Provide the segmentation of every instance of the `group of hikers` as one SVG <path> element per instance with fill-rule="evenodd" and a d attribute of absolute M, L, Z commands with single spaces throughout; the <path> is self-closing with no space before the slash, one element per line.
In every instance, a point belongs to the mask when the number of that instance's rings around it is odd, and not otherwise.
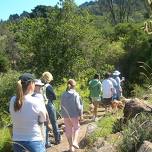
<path fill-rule="evenodd" d="M 54 140 L 55 140 L 54 144 L 58 145 L 61 141 L 61 136 L 60 131 L 58 127 L 57 121 L 56 110 L 53 102 L 56 100 L 56 96 L 51 84 L 53 77 L 51 73 L 47 71 L 43 73 L 41 78 L 37 79 L 30 73 L 25 73 L 19 77 L 17 84 L 16 91 L 16 95 L 11 98 L 9 106 L 9 109 L 12 120 L 13 126 L 13 134 L 12 138 L 13 142 L 13 152 L 27 152 L 25 151 L 33 152 L 46 152 L 46 148 L 51 147 L 51 144 L 49 138 L 49 131 L 53 128 Z M 79 94 L 75 89 L 76 85 L 76 81 L 73 79 L 69 79 L 67 82 L 67 86 L 66 91 L 62 94 L 61 99 L 61 115 L 64 120 L 65 130 L 65 134 L 67 138 L 69 145 L 69 151 L 73 152 L 77 149 L 79 149 L 78 141 L 78 137 L 80 126 L 79 122 L 83 117 L 83 103 Z M 119 100 L 122 93 L 121 82 L 119 76 L 120 72 L 115 70 L 113 74 L 106 73 L 105 78 L 102 83 L 101 83 L 99 74 L 95 74 L 94 78 L 89 82 L 90 96 L 91 101 L 94 106 L 93 115 L 93 120 L 97 120 L 97 109 L 102 96 L 103 102 L 108 105 L 110 103 L 115 99 Z"/>
<path fill-rule="evenodd" d="M 94 77 L 89 83 L 90 97 L 91 103 L 93 106 L 93 120 L 96 121 L 97 119 L 97 109 L 100 104 L 102 104 L 106 109 L 107 110 L 110 105 L 111 105 L 113 101 L 118 100 L 120 100 L 120 98 L 122 95 L 122 82 L 124 81 L 124 77 L 123 76 L 121 80 L 119 76 L 120 74 L 120 72 L 116 70 L 112 73 L 105 73 L 103 81 L 101 82 L 99 74 L 95 74 Z"/>
<path fill-rule="evenodd" d="M 54 139 L 57 146 L 61 141 L 61 135 L 58 126 L 57 121 L 56 110 L 53 102 L 57 99 L 51 83 L 53 79 L 52 73 L 48 72 L 43 72 L 41 79 L 37 79 L 30 73 L 25 73 L 19 77 L 17 84 L 16 91 L 16 95 L 11 98 L 9 106 L 9 111 L 12 119 L 13 127 L 13 133 L 12 137 L 13 143 L 13 152 L 46 152 L 46 148 L 51 147 L 51 144 L 49 138 L 49 132 L 51 128 L 53 129 Z M 64 120 L 65 128 L 65 132 L 69 145 L 69 151 L 72 152 L 79 148 L 78 143 L 78 135 L 80 126 L 79 121 L 83 113 L 83 107 L 81 99 L 79 95 L 75 90 L 76 82 L 74 79 L 68 79 L 66 91 L 62 94 L 61 101 L 61 114 Z"/>

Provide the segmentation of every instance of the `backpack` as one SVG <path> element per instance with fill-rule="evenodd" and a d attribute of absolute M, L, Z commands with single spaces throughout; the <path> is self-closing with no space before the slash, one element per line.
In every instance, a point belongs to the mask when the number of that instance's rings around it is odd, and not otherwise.
<path fill-rule="evenodd" d="M 46 84 L 41 88 L 43 89 L 41 89 L 44 101 L 45 105 L 48 103 L 48 99 L 46 95 L 46 89 L 49 85 L 50 84 Z"/>

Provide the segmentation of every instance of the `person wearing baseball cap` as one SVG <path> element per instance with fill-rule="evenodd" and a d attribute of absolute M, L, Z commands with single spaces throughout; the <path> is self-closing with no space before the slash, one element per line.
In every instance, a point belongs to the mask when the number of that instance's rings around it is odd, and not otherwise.
<path fill-rule="evenodd" d="M 43 106 L 39 101 L 39 99 L 33 97 L 32 95 L 34 91 L 35 87 L 35 77 L 30 73 L 24 73 L 24 74 L 20 76 L 18 81 L 17 84 L 16 91 L 16 95 L 11 98 L 9 108 L 10 113 L 13 124 L 13 151 L 16 152 L 26 151 L 37 152 L 46 152 L 41 131 L 39 124 L 40 123 L 42 123 L 46 121 L 46 112 L 43 107 Z"/>

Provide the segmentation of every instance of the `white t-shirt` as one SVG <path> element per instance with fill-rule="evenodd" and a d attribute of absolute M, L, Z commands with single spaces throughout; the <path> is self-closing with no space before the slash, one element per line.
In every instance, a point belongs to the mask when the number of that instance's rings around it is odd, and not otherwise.
<path fill-rule="evenodd" d="M 10 103 L 9 109 L 13 123 L 13 141 L 39 141 L 43 140 L 41 129 L 39 125 L 39 122 L 43 122 L 46 121 L 46 111 L 44 110 L 42 102 L 37 98 L 30 96 L 32 95 L 27 95 L 25 96 L 24 97 L 24 101 L 21 109 L 20 110 L 20 111 L 15 112 L 14 109 L 14 104 L 16 97 L 17 96 L 12 97 Z"/>
<path fill-rule="evenodd" d="M 103 80 L 102 84 L 103 98 L 111 98 L 113 94 L 112 89 L 113 91 L 113 86 L 112 82 L 108 79 L 104 79 L 106 80 Z"/>

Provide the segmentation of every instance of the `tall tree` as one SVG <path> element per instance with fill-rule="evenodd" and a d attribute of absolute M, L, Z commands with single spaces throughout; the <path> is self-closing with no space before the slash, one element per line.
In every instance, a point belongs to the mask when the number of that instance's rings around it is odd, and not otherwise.
<path fill-rule="evenodd" d="M 105 11 L 105 13 L 111 12 L 109 16 L 111 20 L 114 25 L 119 24 L 117 23 L 129 22 L 130 17 L 132 17 L 134 12 L 138 9 L 138 6 L 141 2 L 143 6 L 144 4 L 144 2 L 142 1 L 138 1 L 138 2 L 135 0 L 98 0 L 98 3 L 101 9 L 101 11 Z"/>

